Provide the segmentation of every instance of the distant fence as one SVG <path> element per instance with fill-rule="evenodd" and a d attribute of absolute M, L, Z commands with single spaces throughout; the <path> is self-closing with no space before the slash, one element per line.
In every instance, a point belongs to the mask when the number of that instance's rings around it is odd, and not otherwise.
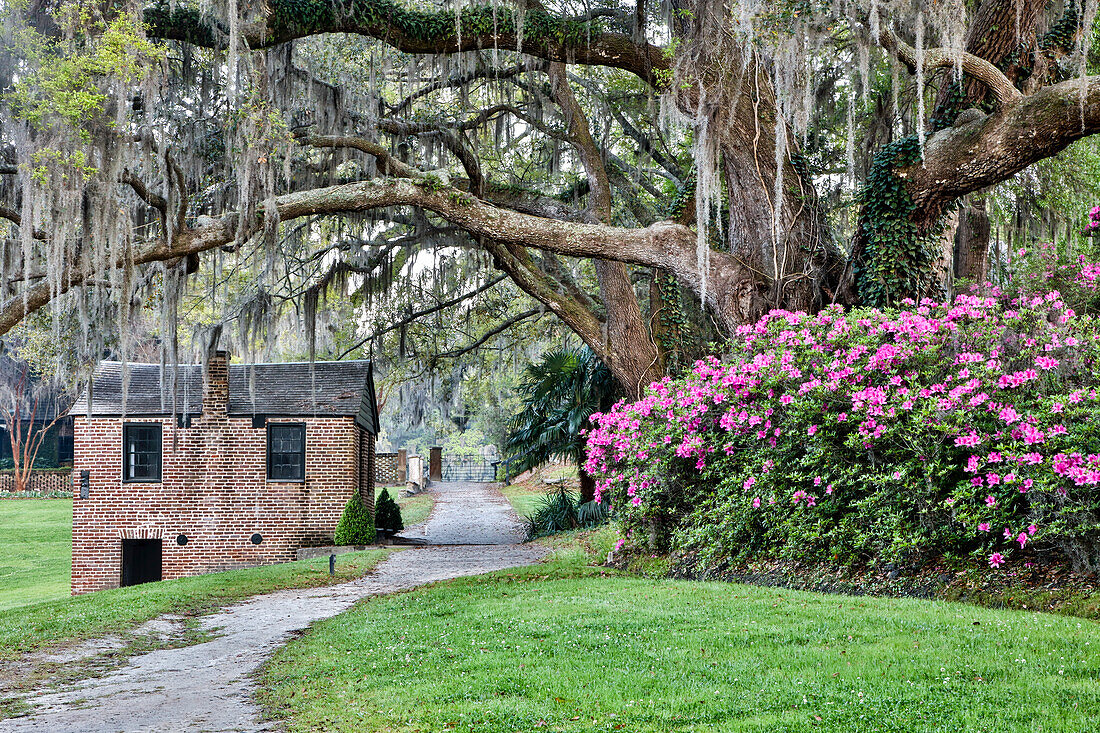
<path fill-rule="evenodd" d="M 378 485 L 395 485 L 399 483 L 398 468 L 398 453 L 376 453 L 375 458 L 375 480 Z"/>
<path fill-rule="evenodd" d="M 444 457 L 442 461 L 442 481 L 495 482 L 496 476 L 498 462 L 481 459 L 454 458 Z"/>
<path fill-rule="evenodd" d="M 64 471 L 32 471 L 25 489 L 30 492 L 46 493 L 65 492 L 71 492 L 73 488 L 72 481 L 72 474 L 70 470 Z M 16 491 L 16 485 L 14 473 L 10 471 L 2 471 L 0 475 L 0 492 L 12 492 Z"/>

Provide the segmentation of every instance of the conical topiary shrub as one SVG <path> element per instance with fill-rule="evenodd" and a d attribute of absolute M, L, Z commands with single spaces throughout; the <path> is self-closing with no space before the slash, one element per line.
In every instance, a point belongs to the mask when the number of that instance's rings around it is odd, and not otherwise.
<path fill-rule="evenodd" d="M 375 542 L 375 523 L 363 503 L 360 495 L 356 492 L 346 506 L 337 524 L 334 535 L 335 545 L 366 545 Z"/>
<path fill-rule="evenodd" d="M 376 501 L 375 522 L 376 526 L 380 529 L 396 532 L 404 529 L 400 508 L 397 504 L 391 497 L 387 490 L 383 489 Z"/>

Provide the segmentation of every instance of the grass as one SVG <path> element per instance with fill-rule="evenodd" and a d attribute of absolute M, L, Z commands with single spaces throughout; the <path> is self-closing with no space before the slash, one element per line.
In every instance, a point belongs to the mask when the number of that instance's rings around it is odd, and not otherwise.
<path fill-rule="evenodd" d="M 529 482 L 507 485 L 501 488 L 501 492 L 508 499 L 517 515 L 521 517 L 526 517 L 532 514 L 537 506 L 548 494 L 557 492 L 559 488 L 557 485 L 544 485 L 541 480 L 537 483 Z"/>
<path fill-rule="evenodd" d="M 323 558 L 215 573 L 102 591 L 0 611 L 0 660 L 49 645 L 68 643 L 134 628 L 148 620 L 164 614 L 198 615 L 251 596 L 291 587 L 311 587 L 349 580 L 360 576 L 374 567 L 389 553 L 386 549 L 338 555 L 335 576 L 328 575 L 328 557 Z"/>
<path fill-rule="evenodd" d="M 401 496 L 401 489 L 397 487 L 381 487 L 386 489 L 398 505 L 401 511 L 403 525 L 409 527 L 423 523 L 429 516 L 434 505 L 434 495 L 430 492 L 425 492 L 409 497 Z M 382 489 L 377 490 L 380 495 Z"/>
<path fill-rule="evenodd" d="M 70 590 L 72 499 L 12 499 L 0 501 L 0 611 L 35 602 L 68 597 Z"/>
<path fill-rule="evenodd" d="M 557 558 L 545 565 L 437 584 L 409 593 L 366 601 L 345 614 L 315 625 L 309 634 L 282 649 L 264 670 L 262 700 L 270 714 L 287 719 L 291 731 L 717 731 L 1099 731 L 1100 625 L 1084 620 L 1031 612 L 990 610 L 967 605 L 906 599 L 834 596 L 739 585 L 637 578 L 586 565 L 586 555 L 558 539 Z M 599 541 L 592 554 L 607 552 Z"/>
<path fill-rule="evenodd" d="M 542 499 L 551 493 L 556 493 L 563 485 L 574 493 L 579 489 L 576 465 L 556 463 L 542 466 L 524 475 L 524 478 L 502 487 L 501 491 L 510 502 L 518 516 L 526 517 L 532 514 Z"/>

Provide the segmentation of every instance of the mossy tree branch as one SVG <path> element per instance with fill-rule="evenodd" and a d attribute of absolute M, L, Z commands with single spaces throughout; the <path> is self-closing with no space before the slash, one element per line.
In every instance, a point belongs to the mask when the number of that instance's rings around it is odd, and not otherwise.
<path fill-rule="evenodd" d="M 303 37 L 327 33 L 352 33 L 376 38 L 405 53 L 438 55 L 483 49 L 511 50 L 552 61 L 613 67 L 632 72 L 655 87 L 662 85 L 662 72 L 667 72 L 670 63 L 663 49 L 625 34 L 604 31 L 598 19 L 592 21 L 558 18 L 540 9 L 530 9 L 524 13 L 521 32 L 517 32 L 517 12 L 508 6 L 477 5 L 461 10 L 461 33 L 456 25 L 455 15 L 452 11 L 423 12 L 409 9 L 394 0 L 350 0 L 344 4 L 323 0 L 269 0 L 266 14 L 242 26 L 244 38 L 251 48 L 265 48 Z M 227 29 L 201 15 L 196 7 L 180 2 L 173 7 L 165 0 L 146 6 L 144 16 L 150 38 L 177 40 L 202 47 L 225 48 L 228 38 Z"/>

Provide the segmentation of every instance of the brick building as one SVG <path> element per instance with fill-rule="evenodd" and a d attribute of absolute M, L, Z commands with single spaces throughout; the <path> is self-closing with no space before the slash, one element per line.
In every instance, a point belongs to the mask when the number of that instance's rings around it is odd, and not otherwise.
<path fill-rule="evenodd" d="M 123 390 L 123 366 L 118 362 L 102 362 L 94 374 L 88 394 L 74 406 L 74 482 L 72 588 L 74 594 L 149 581 L 293 560 L 299 547 L 331 544 L 337 519 L 356 490 L 374 512 L 374 448 L 378 422 L 371 368 L 368 361 L 230 365 L 227 353 L 218 351 L 205 366 L 181 365 L 175 370 L 155 364 L 128 364 L 128 386 Z"/>

